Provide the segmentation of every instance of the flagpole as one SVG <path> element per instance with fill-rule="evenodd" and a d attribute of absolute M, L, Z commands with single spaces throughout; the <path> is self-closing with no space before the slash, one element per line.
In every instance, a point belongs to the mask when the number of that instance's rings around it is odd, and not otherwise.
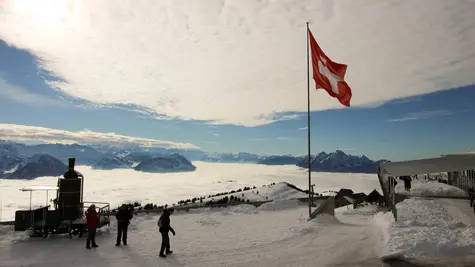
<path fill-rule="evenodd" d="M 310 116 L 310 84 L 309 69 L 310 71 L 309 62 L 309 22 L 306 22 L 307 30 L 306 32 L 307 36 L 307 101 L 308 107 L 307 114 L 307 118 L 308 148 L 308 189 L 309 193 L 308 202 L 309 214 L 309 218 L 311 218 L 311 211 L 312 199 L 313 197 L 311 191 L 311 174 L 312 168 L 311 163 L 312 165 L 311 158 L 311 147 Z"/>

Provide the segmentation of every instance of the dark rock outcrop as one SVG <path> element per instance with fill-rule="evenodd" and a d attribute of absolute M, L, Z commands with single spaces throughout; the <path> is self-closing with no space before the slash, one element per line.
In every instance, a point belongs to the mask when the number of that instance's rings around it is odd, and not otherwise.
<path fill-rule="evenodd" d="M 122 169 L 127 168 L 131 168 L 132 162 L 129 161 L 123 158 L 122 158 L 115 156 L 109 155 L 104 157 L 92 165 L 93 170 L 94 169 L 103 170 Z"/>
<path fill-rule="evenodd" d="M 187 172 L 196 170 L 196 167 L 189 161 L 184 157 L 178 154 L 171 154 L 173 155 L 161 156 L 157 156 L 143 161 L 138 164 L 134 169 L 137 171 L 156 173 L 179 172 Z"/>
<path fill-rule="evenodd" d="M 270 165 L 296 165 L 301 159 L 298 158 L 293 156 L 270 156 L 268 157 L 267 157 L 258 161 L 257 164 Z"/>
<path fill-rule="evenodd" d="M 4 178 L 11 179 L 34 179 L 38 177 L 49 176 L 59 176 L 63 174 L 69 167 L 61 161 L 49 155 L 41 154 L 37 154 L 29 158 L 18 167 L 17 170 L 11 173 L 4 175 Z"/>

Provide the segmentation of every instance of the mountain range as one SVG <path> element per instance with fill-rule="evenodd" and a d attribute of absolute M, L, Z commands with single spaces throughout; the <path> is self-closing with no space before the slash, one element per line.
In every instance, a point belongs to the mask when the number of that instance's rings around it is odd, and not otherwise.
<path fill-rule="evenodd" d="M 141 147 L 123 148 L 107 146 L 68 144 L 50 144 L 30 145 L 14 142 L 0 140 L 0 177 L 10 176 L 26 166 L 27 162 L 39 162 L 40 158 L 44 164 L 59 159 L 55 164 L 56 168 L 49 167 L 50 171 L 65 167 L 57 162 L 67 163 L 69 157 L 75 157 L 78 165 L 88 165 L 95 169 L 108 170 L 120 168 L 132 168 L 139 171 L 165 172 L 176 171 L 192 171 L 196 169 L 190 161 L 200 161 L 222 163 L 241 163 L 271 165 L 294 165 L 304 168 L 308 168 L 308 156 L 280 155 L 269 155 L 265 156 L 245 152 L 233 153 L 209 153 L 198 150 L 155 148 Z M 373 161 L 365 156 L 356 156 L 347 154 L 340 150 L 331 153 L 321 152 L 317 156 L 312 155 L 312 171 L 330 172 L 375 173 L 378 165 L 388 160 Z M 31 179 L 34 175 L 33 167 L 29 167 L 30 171 L 25 171 Z M 52 158 L 46 158 L 46 154 Z"/>
<path fill-rule="evenodd" d="M 312 171 L 323 172 L 331 172 L 354 173 L 376 173 L 378 167 L 381 163 L 390 162 L 387 160 L 382 160 L 374 161 L 370 159 L 363 155 L 361 156 L 357 156 L 349 155 L 340 150 L 336 150 L 335 152 L 329 153 L 322 152 L 312 158 L 312 162 L 311 165 Z M 308 157 L 306 157 L 297 163 L 297 166 L 304 168 L 308 168 Z"/>

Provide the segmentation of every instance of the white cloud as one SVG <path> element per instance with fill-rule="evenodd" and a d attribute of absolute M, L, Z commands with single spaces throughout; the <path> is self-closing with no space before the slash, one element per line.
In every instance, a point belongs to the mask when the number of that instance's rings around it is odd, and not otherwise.
<path fill-rule="evenodd" d="M 251 126 L 266 124 L 286 117 L 275 117 L 282 112 L 303 112 L 307 111 L 306 96 L 306 39 L 305 22 L 310 19 L 312 31 L 325 52 L 335 61 L 348 64 L 347 81 L 353 89 L 353 105 L 367 107 L 368 105 L 474 83 L 475 53 L 475 17 L 472 13 L 474 1 L 449 1 L 445 0 L 417 1 L 380 0 L 350 1 L 339 0 L 325 2 L 305 0 L 265 1 L 188 0 L 182 1 L 121 1 L 11 0 L 0 3 L 0 38 L 19 48 L 27 49 L 42 59 L 41 66 L 66 82 L 52 82 L 58 89 L 73 96 L 102 104 L 135 104 L 161 114 L 160 119 L 172 117 Z M 312 111 L 343 107 L 324 92 L 312 90 Z"/>
<path fill-rule="evenodd" d="M 411 97 L 403 98 L 393 101 L 392 104 L 402 104 L 414 102 L 418 102 L 422 101 L 422 97 L 418 96 L 414 97 Z"/>
<path fill-rule="evenodd" d="M 403 117 L 399 118 L 393 119 L 388 120 L 388 122 L 399 122 L 413 120 L 417 120 L 430 118 L 434 117 L 450 115 L 454 113 L 453 112 L 448 110 L 435 110 L 431 111 L 427 111 L 411 113 L 408 114 Z"/>
<path fill-rule="evenodd" d="M 307 130 L 309 128 L 307 127 L 300 127 L 302 128 L 298 128 L 298 130 Z"/>
<path fill-rule="evenodd" d="M 70 144 L 74 143 L 83 144 L 125 145 L 138 145 L 148 147 L 182 148 L 191 149 L 197 149 L 198 147 L 189 143 L 178 143 L 147 138 L 142 138 L 122 135 L 111 133 L 94 132 L 86 129 L 84 130 L 75 132 L 49 128 L 32 126 L 9 124 L 0 124 L 0 139 L 11 140 L 21 140 L 25 141 L 30 140 L 41 141 L 47 143 L 61 143 Z"/>
<path fill-rule="evenodd" d="M 9 84 L 9 83 L 0 77 L 0 98 L 7 98 L 14 101 L 24 103 L 35 106 L 67 106 L 66 103 L 59 99 L 47 97 L 40 94 L 34 93 L 17 86 Z"/>
<path fill-rule="evenodd" d="M 279 137 L 276 139 L 281 140 L 288 140 L 291 138 L 285 137 Z"/>
<path fill-rule="evenodd" d="M 216 133 L 212 134 L 217 137 L 220 136 L 220 135 Z"/>

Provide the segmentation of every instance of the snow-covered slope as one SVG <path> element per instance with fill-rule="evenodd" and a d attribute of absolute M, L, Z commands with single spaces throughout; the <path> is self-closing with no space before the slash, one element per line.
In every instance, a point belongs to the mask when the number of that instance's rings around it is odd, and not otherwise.
<path fill-rule="evenodd" d="M 2 174 L 7 174 L 12 173 L 18 169 L 20 165 L 24 160 L 24 158 L 18 151 L 15 145 L 13 144 L 0 142 L 0 176 L 2 176 Z"/>
<path fill-rule="evenodd" d="M 435 181 L 429 181 L 419 178 L 421 179 L 413 179 L 411 183 L 411 191 L 405 191 L 404 186 L 404 182 L 397 179 L 396 192 L 400 194 L 418 196 L 459 196 L 466 197 L 469 195 L 463 190 L 453 186 Z"/>
<path fill-rule="evenodd" d="M 106 155 L 98 161 L 93 164 L 92 167 L 93 169 L 106 170 L 120 169 L 131 168 L 131 167 L 133 163 L 122 157 L 111 155 Z"/>
<path fill-rule="evenodd" d="M 32 266 L 39 267 L 62 266 L 76 267 L 89 266 L 103 267 L 184 266 L 202 267 L 225 266 L 273 266 L 277 267 L 302 266 L 347 266 L 358 267 L 383 266 L 378 258 L 388 253 L 386 243 L 396 251 L 405 250 L 405 256 L 419 255 L 418 261 L 426 260 L 423 256 L 443 258 L 451 263 L 439 261 L 439 265 L 421 264 L 400 266 L 474 266 L 469 264 L 459 265 L 453 263 L 462 256 L 466 261 L 473 260 L 474 251 L 473 238 L 473 229 L 465 227 L 449 212 L 444 212 L 442 207 L 435 202 L 420 200 L 407 201 L 397 204 L 401 214 L 401 219 L 398 225 L 393 224 L 390 214 L 379 213 L 373 221 L 366 210 L 354 210 L 349 214 L 337 212 L 335 217 L 322 215 L 311 221 L 307 221 L 307 205 L 293 201 L 283 200 L 272 203 L 273 208 L 265 207 L 256 208 L 245 204 L 228 208 L 204 209 L 193 210 L 189 212 L 176 212 L 171 218 L 171 223 L 177 234 L 171 237 L 171 247 L 174 253 L 165 259 L 159 258 L 160 234 L 155 226 L 159 216 L 151 213 L 134 216 L 129 227 L 129 245 L 125 247 L 115 247 L 116 222 L 113 221 L 110 228 L 100 230 L 97 237 L 99 248 L 90 251 L 85 249 L 85 238 L 80 240 L 57 236 L 50 239 L 28 240 L 23 233 L 12 233 L 12 227 L 0 226 L 0 265 L 7 267 Z M 30 253 L 25 257 L 25 251 Z"/>
<path fill-rule="evenodd" d="M 280 200 L 284 199 L 286 200 L 291 199 L 295 199 L 308 197 L 308 195 L 291 187 L 285 182 L 278 182 L 280 183 L 275 183 L 258 187 L 244 191 L 237 192 L 223 195 L 205 198 L 203 201 L 205 202 L 213 199 L 218 200 L 224 197 L 231 197 L 231 196 L 242 199 L 245 201 L 249 200 L 250 201 Z"/>
<path fill-rule="evenodd" d="M 398 212 L 398 222 L 395 223 L 391 213 L 380 213 L 375 216 L 375 220 L 377 223 L 386 234 L 385 239 L 387 244 L 386 249 L 388 254 L 396 252 L 401 252 L 407 257 L 450 257 L 454 258 L 461 257 L 466 257 L 475 255 L 475 217 L 470 208 L 467 200 L 458 200 L 438 199 L 434 200 L 418 199 L 408 199 L 401 202 L 396 205 Z"/>
<path fill-rule="evenodd" d="M 191 266 L 196 267 L 231 266 L 323 266 L 345 262 L 349 263 L 363 261 L 366 265 L 378 258 L 380 237 L 378 233 L 373 231 L 374 226 L 372 222 L 356 216 L 335 218 L 328 216 L 321 216 L 310 222 L 306 221 L 307 206 L 303 204 L 291 209 L 279 209 L 275 211 L 264 210 L 248 205 L 243 205 L 226 209 L 202 209 L 187 213 L 178 212 L 170 218 L 177 235 L 171 237 L 171 247 L 175 254 L 165 259 L 158 258 L 158 251 L 160 244 L 160 234 L 156 226 L 157 216 L 147 215 L 136 216 L 129 227 L 129 245 L 125 247 L 115 247 L 116 222 L 112 222 L 111 230 L 102 232 L 97 236 L 98 248 L 91 251 L 85 249 L 85 239 L 80 240 L 56 237 L 52 239 L 32 241 L 18 240 L 20 235 L 12 235 L 6 227 L 0 228 L 0 261 L 3 266 L 34 266 L 39 267 L 62 266 L 76 267 L 83 266 L 113 266 L 117 267 L 146 266 Z M 33 252 L 25 258 L 25 251 Z"/>

